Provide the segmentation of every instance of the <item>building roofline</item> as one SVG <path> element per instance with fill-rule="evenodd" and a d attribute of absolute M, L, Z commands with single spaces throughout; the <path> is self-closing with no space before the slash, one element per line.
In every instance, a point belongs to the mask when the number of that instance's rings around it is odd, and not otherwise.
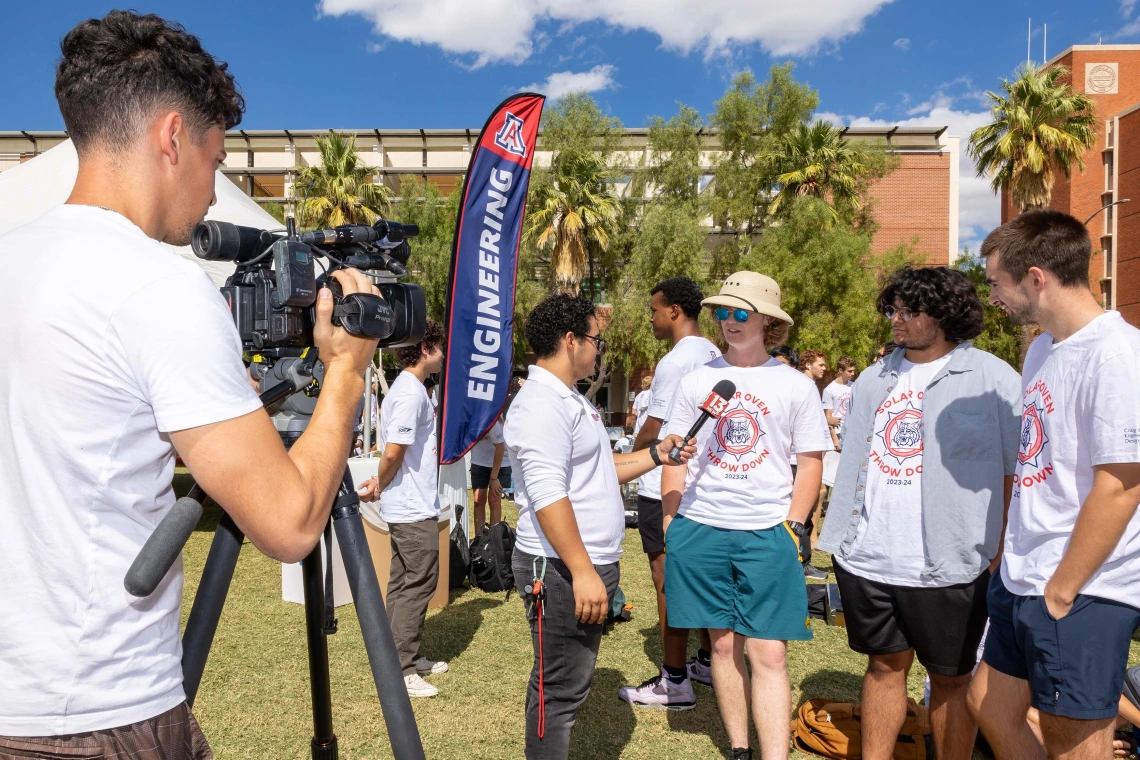
<path fill-rule="evenodd" d="M 1062 58 L 1074 52 L 1105 51 L 1140 51 L 1140 44 L 1111 44 L 1107 45 L 1073 45 L 1067 48 L 1063 51 L 1049 60 L 1043 67 L 1055 65 Z"/>
<path fill-rule="evenodd" d="M 1140 109 L 1140 102 L 1128 108 L 1109 117 L 1108 117 L 1107 121 L 1111 121 L 1122 118 Z"/>

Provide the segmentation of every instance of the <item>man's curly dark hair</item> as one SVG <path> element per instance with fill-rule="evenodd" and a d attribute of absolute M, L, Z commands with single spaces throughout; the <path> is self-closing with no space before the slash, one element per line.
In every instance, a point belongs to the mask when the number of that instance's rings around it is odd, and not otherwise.
<path fill-rule="evenodd" d="M 179 111 L 186 120 L 189 134 L 200 145 L 210 127 L 232 128 L 241 121 L 245 104 L 226 65 L 205 52 L 199 40 L 181 26 L 153 14 L 143 15 L 115 9 L 102 18 L 82 21 L 61 40 L 62 57 L 57 66 L 55 92 L 67 130 L 79 153 L 96 146 L 115 153 L 131 145 L 143 132 L 147 121 L 161 108 Z"/>
<path fill-rule="evenodd" d="M 424 350 L 431 352 L 435 347 L 444 345 L 445 333 L 441 324 L 429 319 L 426 324 L 425 334 L 418 344 L 399 347 L 393 350 L 401 368 L 408 368 L 414 366 L 420 362 Z"/>
<path fill-rule="evenodd" d="M 984 328 L 984 307 L 975 286 L 964 273 L 945 267 L 906 267 L 897 271 L 877 298 L 876 308 L 882 314 L 897 301 L 914 312 L 924 312 L 937 320 L 947 340 L 954 341 L 969 340 L 981 334 Z"/>
<path fill-rule="evenodd" d="M 573 333 L 576 337 L 581 338 L 588 334 L 590 328 L 589 321 L 592 316 L 596 319 L 596 308 L 593 302 L 583 296 L 574 296 L 563 293 L 548 295 L 532 310 L 526 321 L 525 334 L 528 343 L 538 358 L 548 358 L 557 353 L 560 342 L 567 333 Z"/>
<path fill-rule="evenodd" d="M 663 280 L 657 283 L 651 291 L 651 296 L 660 293 L 665 306 L 678 306 L 688 319 L 695 321 L 699 318 L 703 294 L 698 283 L 689 277 L 679 276 Z"/>

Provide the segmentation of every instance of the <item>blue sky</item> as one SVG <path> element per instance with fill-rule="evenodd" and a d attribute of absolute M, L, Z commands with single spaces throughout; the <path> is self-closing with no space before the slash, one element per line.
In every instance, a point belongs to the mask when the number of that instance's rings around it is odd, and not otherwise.
<path fill-rule="evenodd" d="M 136 0 L 134 8 L 180 21 L 232 67 L 248 102 L 245 128 L 416 128 L 479 127 L 499 99 L 530 85 L 553 96 L 570 89 L 590 89 L 603 108 L 630 126 L 642 126 L 651 115 L 671 116 L 679 100 L 707 114 L 738 71 L 748 68 L 762 75 L 773 62 L 795 61 L 798 76 L 819 91 L 821 115 L 846 124 L 938 124 L 963 137 L 985 119 L 984 94 L 1025 60 L 1029 17 L 1033 23 L 1032 59 L 1041 61 L 1044 24 L 1050 57 L 1072 44 L 1140 42 L 1140 8 L 1135 0 L 993 1 L 967 0 L 949 5 L 917 0 L 308 0 L 174 2 Z M 51 91 L 59 38 L 82 18 L 102 15 L 115 5 L 97 1 L 51 0 L 50 7 L 17 2 L 6 10 L 9 33 L 0 49 L 0 64 L 6 73 L 0 129 L 61 129 L 63 125 Z M 963 160 L 960 240 L 972 247 L 998 220 L 997 203 Z"/>

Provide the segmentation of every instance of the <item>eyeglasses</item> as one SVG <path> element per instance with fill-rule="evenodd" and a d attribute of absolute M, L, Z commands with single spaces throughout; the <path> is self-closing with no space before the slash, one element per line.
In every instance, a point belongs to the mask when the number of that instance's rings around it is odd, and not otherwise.
<path fill-rule="evenodd" d="M 597 352 L 600 353 L 604 352 L 606 343 L 604 339 L 599 336 L 586 335 L 582 337 L 589 339 L 595 343 Z"/>
<path fill-rule="evenodd" d="M 743 323 L 747 322 L 752 313 L 743 309 L 739 309 L 731 310 L 726 307 L 718 307 L 713 311 L 715 318 L 719 321 L 725 321 L 729 319 L 730 314 L 735 321 L 739 323 Z"/>
<path fill-rule="evenodd" d="M 883 313 L 889 321 L 893 321 L 895 316 L 899 316 L 904 323 L 909 322 L 922 311 L 914 311 L 905 307 L 897 310 L 894 306 L 885 308 Z"/>

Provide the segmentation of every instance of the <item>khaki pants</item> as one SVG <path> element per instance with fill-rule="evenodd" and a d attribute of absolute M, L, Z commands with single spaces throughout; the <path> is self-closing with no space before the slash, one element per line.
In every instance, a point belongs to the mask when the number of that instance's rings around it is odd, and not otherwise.
<path fill-rule="evenodd" d="M 413 523 L 389 524 L 392 555 L 387 597 L 387 609 L 393 636 L 404 676 L 415 674 L 414 661 L 420 657 L 419 650 L 428 606 L 437 586 L 439 574 L 439 548 L 438 519 L 434 518 Z"/>
<path fill-rule="evenodd" d="M 32 758 L 50 758 L 64 760 L 214 760 L 214 756 L 201 730 L 185 702 L 161 715 L 123 727 L 71 735 L 50 737 L 0 737 L 0 760 L 28 760 Z"/>

